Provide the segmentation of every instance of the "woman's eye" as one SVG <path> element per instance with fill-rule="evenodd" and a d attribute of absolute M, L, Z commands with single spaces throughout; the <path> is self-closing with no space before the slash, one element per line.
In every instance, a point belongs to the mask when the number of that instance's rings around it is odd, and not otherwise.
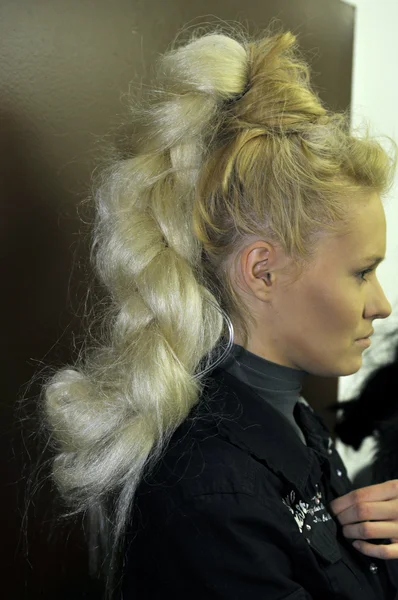
<path fill-rule="evenodd" d="M 358 272 L 359 279 L 363 281 L 367 281 L 367 280 L 364 276 L 369 273 L 373 271 L 373 268 L 369 268 L 369 269 L 364 270 L 359 273 Z"/>

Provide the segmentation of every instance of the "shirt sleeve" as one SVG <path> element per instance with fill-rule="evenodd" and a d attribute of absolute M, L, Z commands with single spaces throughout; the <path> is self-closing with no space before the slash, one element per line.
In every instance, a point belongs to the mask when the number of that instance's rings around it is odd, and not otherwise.
<path fill-rule="evenodd" d="M 259 502 L 251 495 L 242 493 L 214 493 L 194 497 L 172 512 L 154 545 L 153 551 L 154 566 L 161 582 L 162 595 L 185 600 L 188 592 L 190 600 L 261 600 L 314 600 L 312 596 L 293 579 L 292 548 L 291 532 L 281 525 L 284 521 L 275 511 Z"/>

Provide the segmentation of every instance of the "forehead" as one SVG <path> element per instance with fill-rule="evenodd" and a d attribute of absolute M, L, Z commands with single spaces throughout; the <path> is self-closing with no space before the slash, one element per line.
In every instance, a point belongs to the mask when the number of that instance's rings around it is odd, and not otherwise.
<path fill-rule="evenodd" d="M 386 249 L 386 221 L 384 209 L 381 199 L 376 193 L 366 199 L 355 204 L 350 211 L 348 217 L 347 228 L 340 234 L 334 234 L 326 237 L 320 247 L 321 254 L 331 256 L 337 257 L 346 261 L 356 261 L 379 257 L 384 258 Z"/>

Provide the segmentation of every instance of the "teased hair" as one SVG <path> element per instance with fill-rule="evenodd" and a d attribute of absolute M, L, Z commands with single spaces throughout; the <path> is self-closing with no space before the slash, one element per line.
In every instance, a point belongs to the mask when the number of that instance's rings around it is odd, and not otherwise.
<path fill-rule="evenodd" d="M 328 111 L 310 84 L 310 68 L 299 52 L 296 36 L 288 31 L 264 31 L 254 37 L 237 28 L 223 32 L 219 25 L 191 32 L 188 42 L 174 44 L 159 60 L 153 88 L 130 108 L 136 133 L 134 151 L 119 157 L 102 171 L 96 183 L 96 214 L 91 255 L 99 279 L 106 288 L 109 302 L 104 314 L 101 340 L 89 340 L 75 364 L 59 369 L 44 383 L 41 407 L 54 450 L 53 476 L 61 496 L 75 514 L 82 513 L 88 518 L 89 544 L 93 570 L 105 563 L 109 598 L 123 543 L 123 535 L 132 510 L 135 491 L 141 479 L 159 459 L 174 431 L 197 403 L 204 388 L 204 379 L 194 377 L 203 361 L 210 361 L 226 330 L 221 314 L 206 298 L 225 309 L 246 341 L 250 317 L 234 288 L 231 264 L 254 235 L 280 245 L 297 264 L 306 265 L 315 251 L 318 238 L 328 232 L 341 231 L 350 202 L 369 192 L 387 193 L 392 185 L 396 161 L 368 134 L 356 138 L 350 131 L 348 110 L 339 114 Z M 103 554 L 97 555 L 100 540 Z"/>

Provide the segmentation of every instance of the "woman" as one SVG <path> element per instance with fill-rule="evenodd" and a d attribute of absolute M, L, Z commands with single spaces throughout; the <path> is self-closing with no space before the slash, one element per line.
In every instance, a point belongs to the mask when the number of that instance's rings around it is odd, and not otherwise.
<path fill-rule="evenodd" d="M 89 517 L 90 554 L 105 570 L 108 597 L 121 598 L 268 599 L 390 599 L 396 595 L 385 564 L 397 555 L 398 490 L 395 481 L 355 492 L 324 425 L 299 395 L 304 375 L 341 376 L 358 372 L 376 319 L 389 317 L 391 308 L 376 277 L 376 267 L 386 254 L 386 222 L 381 198 L 391 187 L 396 163 L 374 139 L 350 135 L 348 114 L 330 113 L 310 87 L 308 65 L 301 59 L 293 33 L 269 30 L 255 40 L 243 33 L 199 30 L 186 43 L 167 52 L 160 60 L 154 92 L 135 109 L 138 145 L 133 155 L 121 157 L 102 177 L 97 196 L 97 219 L 93 246 L 98 274 L 110 295 L 110 307 L 102 327 L 103 341 L 93 343 L 77 367 L 58 371 L 46 385 L 44 409 L 58 452 L 54 462 L 54 478 L 64 498 Z"/>

